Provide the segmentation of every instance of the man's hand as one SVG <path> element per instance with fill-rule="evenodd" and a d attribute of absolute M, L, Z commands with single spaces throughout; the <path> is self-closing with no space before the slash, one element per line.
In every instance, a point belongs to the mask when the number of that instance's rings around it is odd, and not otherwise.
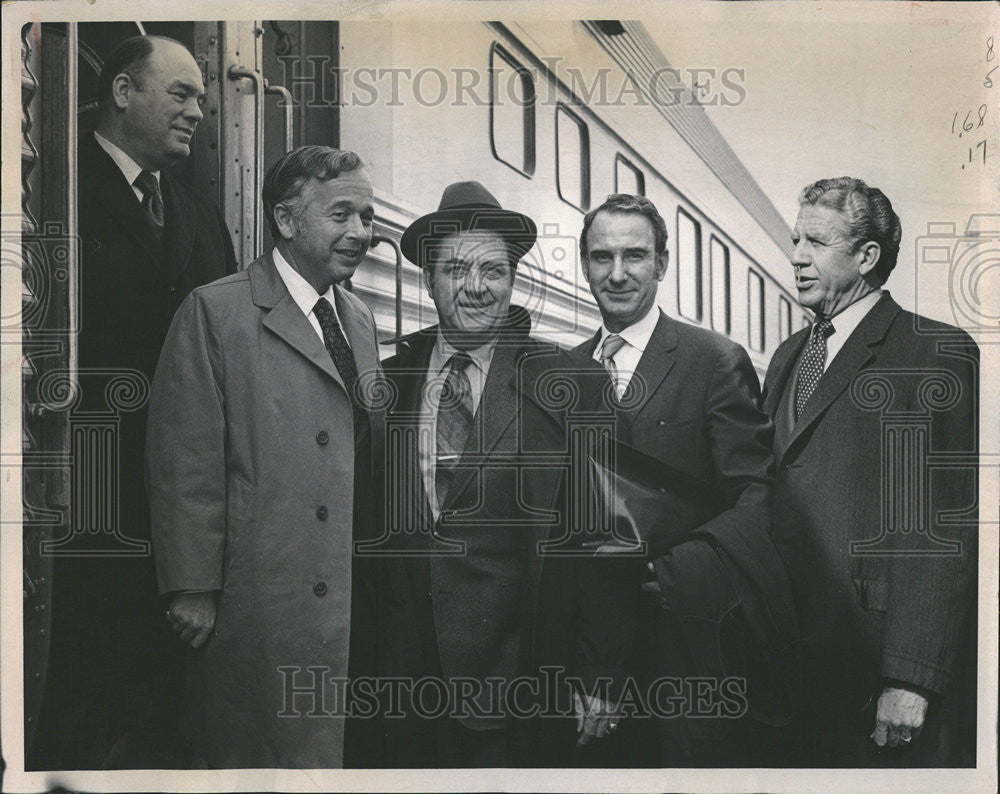
<path fill-rule="evenodd" d="M 928 703 L 923 696 L 905 689 L 886 687 L 880 696 L 877 707 L 876 726 L 871 737 L 880 748 L 887 743 L 894 748 L 899 742 L 908 743 L 919 735 L 923 725 Z"/>
<path fill-rule="evenodd" d="M 208 639 L 214 626 L 216 611 L 216 594 L 213 590 L 202 592 L 179 593 L 173 599 L 170 607 L 167 611 L 167 618 L 170 622 L 174 631 L 178 632 L 182 641 L 187 642 L 194 648 L 200 648 Z"/>
<path fill-rule="evenodd" d="M 585 746 L 595 739 L 604 738 L 617 728 L 617 717 L 611 704 L 599 698 L 583 695 L 582 699 L 578 693 L 574 693 L 574 704 L 576 716 L 577 731 L 580 735 L 577 742 L 577 747 Z"/>

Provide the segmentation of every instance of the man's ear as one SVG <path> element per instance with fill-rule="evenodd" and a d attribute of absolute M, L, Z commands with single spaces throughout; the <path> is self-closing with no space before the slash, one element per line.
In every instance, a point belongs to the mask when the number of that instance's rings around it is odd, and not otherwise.
<path fill-rule="evenodd" d="M 860 245 L 857 250 L 857 255 L 859 256 L 858 269 L 859 273 L 863 276 L 868 275 L 873 270 L 880 260 L 881 254 L 881 247 L 876 241 L 868 241 Z"/>
<path fill-rule="evenodd" d="M 421 268 L 424 285 L 428 295 L 433 301 L 432 285 L 433 279 L 433 266 L 424 264 Z"/>
<path fill-rule="evenodd" d="M 291 239 L 294 235 L 296 231 L 296 220 L 291 210 L 285 204 L 277 204 L 273 210 L 273 216 L 279 232 L 282 239 Z"/>
<path fill-rule="evenodd" d="M 588 258 L 585 254 L 581 259 L 581 269 L 584 276 L 585 280 L 588 284 L 590 283 L 589 268 L 589 262 Z"/>
<path fill-rule="evenodd" d="M 128 107 L 135 89 L 135 84 L 131 77 L 126 73 L 122 72 L 115 76 L 112 83 L 112 99 L 115 105 L 118 109 L 123 110 Z"/>
<path fill-rule="evenodd" d="M 657 280 L 662 281 L 667 271 L 668 265 L 669 251 L 665 251 L 656 255 L 657 275 Z"/>

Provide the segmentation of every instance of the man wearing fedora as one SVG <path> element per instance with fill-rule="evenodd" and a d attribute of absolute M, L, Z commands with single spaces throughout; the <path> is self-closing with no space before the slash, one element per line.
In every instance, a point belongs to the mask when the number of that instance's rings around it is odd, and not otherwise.
<path fill-rule="evenodd" d="M 538 626 L 537 606 L 542 585 L 542 545 L 557 529 L 561 471 L 552 461 L 564 450 L 567 409 L 544 396 L 546 380 L 570 367 L 571 360 L 558 348 L 529 337 L 530 317 L 524 308 L 510 306 L 517 264 L 536 241 L 536 226 L 530 218 L 505 208 L 478 182 L 461 182 L 445 188 L 438 211 L 415 220 L 401 237 L 402 252 L 423 269 L 423 280 L 440 322 L 400 340 L 400 353 L 382 364 L 395 392 L 387 417 L 388 520 L 380 592 L 383 596 L 382 675 L 411 682 L 409 701 L 397 704 L 406 717 L 384 721 L 389 766 L 500 767 L 524 763 L 522 739 L 526 722 L 513 705 L 517 695 L 504 689 L 529 670 Z"/>

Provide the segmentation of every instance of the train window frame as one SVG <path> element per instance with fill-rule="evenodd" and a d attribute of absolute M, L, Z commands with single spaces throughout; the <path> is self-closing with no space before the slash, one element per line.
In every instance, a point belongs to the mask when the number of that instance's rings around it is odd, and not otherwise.
<path fill-rule="evenodd" d="M 591 200 L 591 186 L 590 139 L 589 128 L 585 120 L 572 110 L 569 106 L 562 102 L 557 102 L 555 110 L 555 123 L 554 127 L 555 147 L 555 178 L 557 195 L 562 201 L 583 213 L 589 211 Z M 575 124 L 580 133 L 580 194 L 581 204 L 576 203 L 564 195 L 560 181 L 561 165 L 561 159 L 559 147 L 559 134 L 560 112 Z"/>
<path fill-rule="evenodd" d="M 536 167 L 536 109 L 537 95 L 533 74 L 497 41 L 491 43 L 488 67 L 489 82 L 489 108 L 488 131 L 491 152 L 494 158 L 528 179 L 533 177 Z M 525 102 L 523 108 L 523 168 L 502 157 L 498 151 L 496 142 L 495 129 L 496 113 L 495 115 L 496 99 L 494 81 L 494 60 L 497 56 L 518 74 L 530 89 L 530 101 Z"/>
<path fill-rule="evenodd" d="M 766 292 L 764 275 L 751 266 L 747 270 L 747 308 L 748 328 L 747 343 L 749 348 L 757 352 L 763 352 L 767 347 L 766 332 Z M 760 346 L 754 345 L 754 317 L 752 295 L 755 278 L 757 282 L 759 297 L 759 310 L 757 314 Z"/>
<path fill-rule="evenodd" d="M 779 295 L 778 306 L 778 331 L 779 343 L 792 335 L 792 306 L 790 300 L 784 295 Z"/>
<path fill-rule="evenodd" d="M 730 248 L 714 232 L 710 235 L 709 256 L 709 274 L 710 321 L 713 329 L 730 336 L 732 332 L 732 294 L 731 255 Z M 724 317 L 721 326 L 719 320 L 716 316 L 716 271 L 714 253 L 716 244 L 724 253 Z"/>
<path fill-rule="evenodd" d="M 676 252 L 675 263 L 678 313 L 683 317 L 694 322 L 701 323 L 704 316 L 703 264 L 702 237 L 701 222 L 681 205 L 678 205 L 675 220 L 676 242 Z M 685 311 L 681 298 L 682 293 L 681 288 L 682 269 L 681 260 L 681 236 L 680 232 L 682 215 L 691 223 L 694 229 L 695 249 L 694 253 L 695 279 L 695 304 L 696 312 L 693 316 Z"/>
<path fill-rule="evenodd" d="M 646 196 L 645 174 L 642 170 L 620 152 L 616 152 L 614 163 L 614 193 L 621 193 L 619 182 L 619 173 L 618 168 L 620 164 L 630 171 L 635 175 L 637 184 L 639 191 L 637 195 Z"/>

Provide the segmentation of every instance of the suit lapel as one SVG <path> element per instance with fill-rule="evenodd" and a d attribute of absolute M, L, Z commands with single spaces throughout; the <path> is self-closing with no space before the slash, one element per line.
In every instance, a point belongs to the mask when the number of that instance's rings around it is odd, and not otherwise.
<path fill-rule="evenodd" d="M 773 419 L 776 415 L 776 411 L 799 355 L 809 337 L 810 329 L 806 328 L 798 332 L 787 340 L 778 350 L 770 366 L 771 377 L 764 379 L 768 390 L 764 398 L 762 407 Z"/>
<path fill-rule="evenodd" d="M 777 457 L 779 461 L 805 430 L 809 427 L 828 409 L 831 404 L 847 387 L 858 372 L 876 357 L 873 348 L 882 341 L 894 319 L 901 309 L 889 295 L 885 294 L 857 327 L 826 370 L 808 401 L 802 414 L 789 435 L 783 448 L 779 448 Z"/>
<path fill-rule="evenodd" d="M 661 311 L 658 321 L 622 399 L 622 414 L 627 424 L 631 425 L 653 395 L 658 390 L 676 362 L 672 352 L 678 343 L 676 331 L 671 320 Z"/>
<path fill-rule="evenodd" d="M 189 264 L 194 243 L 195 229 L 198 221 L 196 208 L 184 189 L 179 185 L 174 178 L 164 171 L 161 175 L 161 187 L 163 195 L 165 215 L 163 277 L 167 284 L 175 283 Z"/>
<path fill-rule="evenodd" d="M 142 206 L 121 170 L 90 134 L 79 142 L 81 167 L 90 167 L 93 171 L 92 183 L 94 194 L 80 198 L 96 211 L 109 217 L 142 250 L 148 252 L 159 265 L 161 254 L 150 246 L 151 236 L 157 233 L 150 218 Z"/>
<path fill-rule="evenodd" d="M 275 267 L 270 252 L 257 260 L 250 266 L 249 271 L 254 303 L 261 308 L 270 309 L 263 319 L 263 325 L 336 381 L 347 392 L 343 381 L 323 343 L 306 317 L 290 295 Z"/>

